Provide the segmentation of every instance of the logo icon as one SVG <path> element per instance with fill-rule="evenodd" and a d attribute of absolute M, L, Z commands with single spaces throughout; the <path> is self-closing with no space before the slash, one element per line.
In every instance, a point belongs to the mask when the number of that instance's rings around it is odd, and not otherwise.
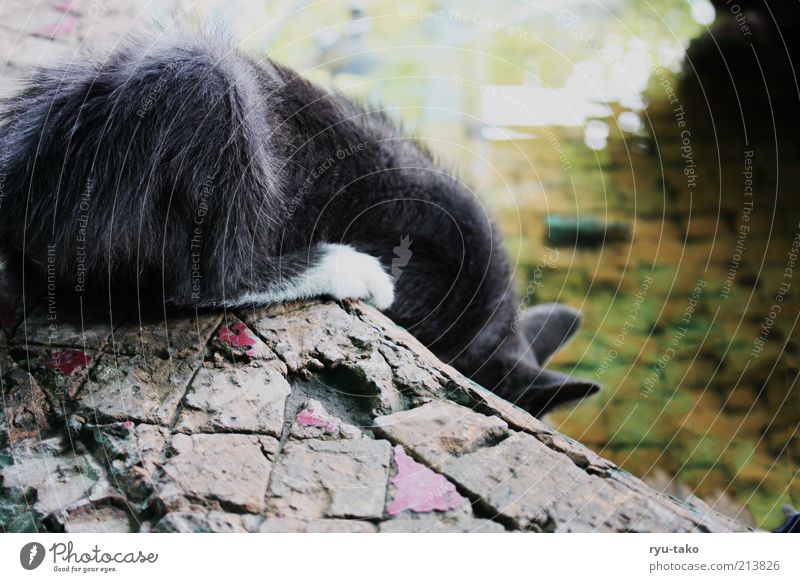
<path fill-rule="evenodd" d="M 23 546 L 20 552 L 20 562 L 23 568 L 27 570 L 33 570 L 40 566 L 45 557 L 45 549 L 43 545 L 37 542 L 30 542 Z"/>
<path fill-rule="evenodd" d="M 407 235 L 400 239 L 400 245 L 393 247 L 394 256 L 391 267 L 391 273 L 394 278 L 398 279 L 402 273 L 403 268 L 407 266 L 413 254 L 410 248 L 413 241 L 411 241 L 409 236 Z"/>

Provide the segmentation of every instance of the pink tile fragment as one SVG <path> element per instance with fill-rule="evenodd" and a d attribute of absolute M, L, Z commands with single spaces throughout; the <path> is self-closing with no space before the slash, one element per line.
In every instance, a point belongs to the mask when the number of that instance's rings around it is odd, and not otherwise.
<path fill-rule="evenodd" d="M 250 333 L 245 324 L 241 322 L 238 322 L 229 327 L 222 327 L 218 332 L 218 340 L 228 343 L 231 347 L 247 349 L 247 355 L 253 355 L 252 349 L 255 345 L 257 341 Z"/>
<path fill-rule="evenodd" d="M 301 425 L 322 428 L 328 433 L 332 433 L 337 429 L 334 423 L 317 415 L 319 413 L 310 405 L 302 410 L 297 416 L 297 422 Z"/>
<path fill-rule="evenodd" d="M 69 349 L 65 350 L 52 352 L 49 357 L 41 363 L 50 368 L 58 370 L 64 375 L 71 375 L 78 367 L 87 365 L 91 361 L 91 357 L 79 350 L 75 349 Z"/>
<path fill-rule="evenodd" d="M 394 447 L 394 457 L 398 472 L 392 481 L 396 489 L 393 499 L 386 508 L 390 515 L 396 515 L 405 510 L 421 513 L 436 511 L 447 511 L 458 507 L 467 500 L 457 492 L 455 486 L 443 476 L 436 473 L 427 467 L 415 461 L 405 453 L 404 449 L 400 444 Z"/>

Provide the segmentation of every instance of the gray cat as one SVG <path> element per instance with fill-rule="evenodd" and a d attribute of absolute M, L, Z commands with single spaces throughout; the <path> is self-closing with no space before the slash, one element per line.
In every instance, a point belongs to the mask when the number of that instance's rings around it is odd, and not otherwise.
<path fill-rule="evenodd" d="M 479 383 L 539 416 L 561 403 L 592 395 L 599 386 L 542 368 L 545 362 L 575 331 L 580 320 L 575 310 L 555 304 L 533 307 L 518 326 L 515 317 L 518 303 L 499 231 L 469 187 L 442 168 L 420 142 L 404 135 L 387 116 L 336 93 L 329 93 L 273 61 L 259 62 L 210 37 L 193 36 L 169 41 L 131 40 L 103 59 L 36 70 L 21 92 L 4 103 L 0 140 L 3 176 L 0 246 L 12 266 L 24 262 L 63 288 L 121 293 L 134 289 L 179 309 L 234 307 L 321 296 L 366 299 L 406 328 L 442 358 Z"/>

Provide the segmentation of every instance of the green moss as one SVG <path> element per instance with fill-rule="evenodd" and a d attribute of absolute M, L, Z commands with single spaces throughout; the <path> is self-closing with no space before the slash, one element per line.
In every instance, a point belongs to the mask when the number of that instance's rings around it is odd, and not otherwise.
<path fill-rule="evenodd" d="M 665 446 L 674 435 L 674 425 L 673 420 L 669 413 L 656 403 L 641 399 L 639 401 L 629 400 L 619 400 L 610 404 L 608 410 L 609 427 L 613 435 L 609 441 L 609 446 L 613 448 L 635 448 L 641 446 Z"/>
<path fill-rule="evenodd" d="M 0 531 L 10 533 L 25 533 L 40 532 L 45 530 L 42 521 L 44 516 L 33 510 L 31 506 L 22 495 L 8 490 L 0 490 Z"/>
<path fill-rule="evenodd" d="M 757 527 L 770 530 L 778 528 L 786 521 L 782 511 L 783 504 L 792 504 L 792 499 L 788 494 L 776 495 L 772 492 L 762 488 L 756 490 L 744 491 L 737 496 L 737 500 L 746 505 L 756 521 Z"/>
<path fill-rule="evenodd" d="M 712 469 L 718 464 L 725 450 L 727 439 L 720 438 L 711 434 L 703 436 L 685 435 L 682 445 L 685 452 L 685 458 L 684 465 L 686 469 Z"/>

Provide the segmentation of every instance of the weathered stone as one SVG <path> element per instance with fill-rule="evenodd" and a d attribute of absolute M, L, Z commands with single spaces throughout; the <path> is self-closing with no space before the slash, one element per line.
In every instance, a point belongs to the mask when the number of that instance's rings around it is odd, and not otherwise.
<path fill-rule="evenodd" d="M 281 437 L 287 398 L 291 391 L 289 384 L 279 370 L 264 364 L 221 368 L 201 367 L 188 389 L 175 429 L 179 431 L 191 433 L 198 432 L 238 431 L 262 433 L 277 437 Z"/>
<path fill-rule="evenodd" d="M 561 495 L 548 509 L 551 527 L 558 532 L 646 532 L 655 530 L 668 532 L 691 531 L 730 531 L 727 523 L 718 523 L 677 503 L 665 503 L 660 499 L 654 500 L 647 490 L 640 491 L 627 487 L 619 480 L 594 478 L 581 483 L 570 495 Z M 742 526 L 737 526 L 734 531 L 741 530 Z"/>
<path fill-rule="evenodd" d="M 97 352 L 86 352 L 80 349 L 72 348 L 57 348 L 31 351 L 36 366 L 31 371 L 42 386 L 51 396 L 54 400 L 54 404 L 62 406 L 66 400 L 73 399 L 87 376 L 89 369 L 97 358 Z"/>
<path fill-rule="evenodd" d="M 620 470 L 614 463 L 601 457 L 583 445 L 564 436 L 555 432 L 548 433 L 540 430 L 535 436 L 539 440 L 550 448 L 567 456 L 577 465 L 588 472 L 599 474 L 606 474 Z"/>
<path fill-rule="evenodd" d="M 269 510 L 282 516 L 315 519 L 327 517 L 368 519 L 382 517 L 389 475 L 390 445 L 387 441 L 367 439 L 354 440 L 290 442 L 286 444 L 277 461 L 273 472 L 269 490 Z"/>
<path fill-rule="evenodd" d="M 276 352 L 292 372 L 308 375 L 321 365 L 334 369 L 347 369 L 351 378 L 351 391 L 374 395 L 376 413 L 383 414 L 405 408 L 404 399 L 395 385 L 392 368 L 386 361 L 379 348 L 382 344 L 382 335 L 376 328 L 353 316 L 337 304 L 328 304 L 322 310 L 320 305 L 311 304 L 304 308 L 284 311 L 282 317 L 271 316 L 277 311 L 273 308 L 246 315 L 246 319 L 272 350 Z"/>
<path fill-rule="evenodd" d="M 48 432 L 51 428 L 49 418 L 51 409 L 45 393 L 32 375 L 19 368 L 15 368 L 7 374 L 2 386 L 3 411 L 6 421 L 7 440 L 12 443 L 33 437 L 40 437 Z"/>
<path fill-rule="evenodd" d="M 320 402 L 314 399 L 306 399 L 290 427 L 289 439 L 308 439 L 331 440 L 360 438 L 364 436 L 359 428 L 344 422 L 340 419 L 328 413 Z"/>
<path fill-rule="evenodd" d="M 53 421 L 61 421 L 65 415 L 68 401 L 75 396 L 86 377 L 95 356 L 75 348 L 49 348 L 38 346 L 16 346 L 11 349 L 12 355 L 3 354 L 0 358 L 0 369 L 3 375 L 8 374 L 6 390 L 13 402 L 14 390 L 10 389 L 21 385 L 30 386 L 31 394 L 26 394 L 23 399 L 29 405 L 34 404 L 40 417 L 39 430 L 46 430 L 46 425 L 40 422 L 46 419 L 41 414 L 54 417 Z M 12 401 L 9 410 L 15 410 Z M 37 401 L 37 395 L 45 399 Z M 26 435 L 33 436 L 34 432 Z"/>
<path fill-rule="evenodd" d="M 273 463 L 272 458 L 277 450 L 278 440 L 266 436 L 235 434 L 199 434 L 195 435 L 175 434 L 171 442 L 171 454 L 156 482 L 156 493 L 160 502 L 170 511 L 190 511 L 198 507 L 251 512 L 257 513 L 263 510 L 265 505 L 265 494 Z"/>
<path fill-rule="evenodd" d="M 525 144 L 492 143 L 501 181 L 525 188 L 525 197 L 491 196 L 493 211 L 515 257 L 518 288 L 536 292 L 524 300 L 557 300 L 581 304 L 587 333 L 579 333 L 557 362 L 581 363 L 588 376 L 604 359 L 628 316 L 634 325 L 605 377 L 612 405 L 564 410 L 550 417 L 559 430 L 611 456 L 637 475 L 650 469 L 654 461 L 707 500 L 721 485 L 738 505 L 746 504 L 761 524 L 777 519 L 780 492 L 788 490 L 798 502 L 800 482 L 790 479 L 800 463 L 800 439 L 792 436 L 800 409 L 796 395 L 784 400 L 798 362 L 798 350 L 793 327 L 798 304 L 795 284 L 789 291 L 763 354 L 742 370 L 786 271 L 787 256 L 797 225 L 794 198 L 785 194 L 800 178 L 796 140 L 781 139 L 780 155 L 768 146 L 793 127 L 793 116 L 776 114 L 781 123 L 748 123 L 748 141 L 756 152 L 752 167 L 762 191 L 773 196 L 744 211 L 736 186 L 742 179 L 741 123 L 735 123 L 738 99 L 746 111 L 761 83 L 738 83 L 733 104 L 727 67 L 708 67 L 682 80 L 679 98 L 692 118 L 692 162 L 699 162 L 699 187 L 689 189 L 674 108 L 662 91 L 648 91 L 647 108 L 639 113 L 648 123 L 644 131 L 624 135 L 611 117 L 609 141 L 601 151 L 585 148 L 580 127 L 550 127 L 565 150 L 556 152 L 545 140 L 527 140 Z M 642 425 L 649 426 L 656 413 L 637 419 L 626 414 L 625 405 L 641 401 L 639 391 L 650 364 L 660 357 L 686 307 L 687 293 L 701 273 L 708 281 L 708 292 L 673 358 L 662 388 L 674 385 L 683 397 L 694 388 L 725 394 L 735 384 L 734 396 L 746 392 L 736 405 L 746 422 L 736 429 L 734 443 L 750 446 L 748 462 L 733 447 L 708 449 L 701 460 L 717 459 L 712 473 L 707 466 L 676 472 L 699 441 L 678 433 L 667 448 L 663 441 L 643 449 L 639 444 Z M 149 0 L 95 0 L 91 2 L 6 0 L 0 4 L 0 24 L 6 33 L 0 97 L 10 96 L 30 74 L 30 67 L 68 60 L 83 46 L 116 46 L 121 31 L 140 19 Z M 575 192 L 581 192 L 580 215 L 593 214 L 631 220 L 636 229 L 632 243 L 590 250 L 562 246 L 546 269 L 538 269 L 547 235 L 546 215 L 575 212 Z M 383 342 L 406 346 L 408 350 L 378 347 L 382 356 L 393 369 L 397 388 L 413 383 L 414 393 L 425 390 L 425 374 L 405 367 L 406 356 L 428 368 L 426 352 L 392 334 L 392 323 L 356 303 L 359 318 L 383 329 Z M 725 444 L 734 433 L 721 421 L 710 423 L 720 408 L 696 407 L 705 414 L 685 414 L 676 400 L 669 396 L 669 419 L 660 416 L 659 432 L 683 425 L 697 428 Z M 707 33 L 693 41 L 688 53 L 693 63 L 717 61 L 693 58 L 718 48 Z M 631 310 L 644 272 L 657 277 L 637 313 Z M 510 151 L 519 146 L 536 161 L 537 181 L 532 179 Z M 598 465 L 570 446 L 562 451 L 589 473 Z M 691 337 L 712 326 L 706 317 L 718 303 L 723 306 L 702 346 Z M 792 84 L 769 83 L 772 97 L 780 106 Z M 530 433 L 555 451 L 562 443 L 543 440 L 538 432 L 521 427 L 500 414 L 512 429 Z M 709 123 L 708 104 L 722 105 L 722 124 Z M 719 12 L 714 33 L 733 22 L 728 10 Z M 272 309 L 271 317 L 306 308 L 307 303 Z M 25 367 L 49 396 L 51 388 L 36 372 Z M 572 172 L 565 173 L 557 152 L 569 157 Z M 160 289 L 157 285 L 138 289 L 159 299 Z M 730 270 L 730 295 L 719 295 Z M 746 77 L 747 67 L 731 66 L 732 74 Z M 60 316 L 67 301 L 61 292 L 56 298 Z M 409 397 L 398 404 L 406 408 L 420 403 Z M 733 184 L 720 195 L 717 183 Z M 743 44 L 730 37 L 728 45 L 734 49 Z M 697 89 L 696 79 L 703 79 L 703 92 Z M 339 412 L 319 398 L 333 415 Z M 166 12 L 175 0 L 164 0 Z M 597 412 L 597 423 L 585 420 Z M 749 236 L 739 231 L 749 223 Z M 457 392 L 451 397 L 466 405 Z M 8 329 L 17 327 L 15 314 Z"/>
<path fill-rule="evenodd" d="M 82 361 L 67 347 L 55 350 L 8 346 L 17 361 L 2 357 L 5 390 L 26 361 L 32 361 L 33 379 L 68 373 L 42 387 L 38 398 L 23 399 L 48 418 L 48 399 L 62 407 L 68 421 L 60 431 L 68 430 L 73 449 L 65 449 L 60 441 L 35 441 L 28 435 L 0 452 L 2 475 L 0 527 L 13 530 L 268 531 L 476 531 L 530 530 L 561 531 L 723 531 L 742 527 L 689 501 L 686 505 L 656 493 L 630 475 L 517 408 L 488 393 L 439 362 L 385 318 L 348 302 L 299 304 L 257 312 L 260 340 L 231 318 L 211 337 L 216 316 L 208 318 L 208 343 L 189 325 L 168 325 L 169 337 L 152 327 L 123 335 L 122 351 L 136 349 L 136 339 L 141 340 L 141 353 L 115 355 L 108 346 L 97 361 Z M 88 369 L 88 375 L 75 400 L 69 398 Z M 287 330 L 286 336 L 263 329 Z M 293 365 L 298 375 L 286 378 Z M 116 489 L 103 476 L 108 471 Z"/>
<path fill-rule="evenodd" d="M 292 420 L 300 413 L 305 402 L 311 399 L 320 402 L 327 413 L 347 424 L 357 427 L 362 430 L 372 426 L 375 412 L 374 407 L 375 400 L 373 396 L 360 391 L 362 387 L 352 388 L 351 382 L 359 383 L 347 370 L 341 368 L 333 371 L 326 370 L 307 379 L 291 377 L 292 394 L 287 405 L 287 413 Z"/>
<path fill-rule="evenodd" d="M 53 370 L 64 376 L 70 376 L 74 374 L 76 370 L 84 369 L 92 362 L 93 358 L 82 350 L 68 349 L 45 350 L 36 355 L 36 365 L 42 368 Z"/>
<path fill-rule="evenodd" d="M 72 506 L 60 512 L 55 513 L 51 519 L 66 533 L 91 533 L 95 532 L 108 533 L 128 533 L 133 530 L 130 517 L 127 511 L 102 500 L 96 503 L 85 499 Z"/>
<path fill-rule="evenodd" d="M 337 305 L 331 310 L 317 310 L 313 304 L 301 309 L 293 309 L 294 306 L 268 308 L 249 313 L 243 314 L 244 318 L 273 351 L 277 353 L 289 368 L 290 372 L 297 372 L 305 368 L 310 359 L 316 359 L 327 365 L 337 365 L 343 361 L 348 347 L 352 345 L 348 334 L 338 336 L 333 333 L 343 326 L 342 319 L 346 313 Z M 356 337 L 362 337 L 364 332 L 363 328 L 353 332 Z M 326 328 L 327 324 L 332 324 L 334 328 Z M 275 317 L 275 313 L 280 313 L 281 317 Z"/>
<path fill-rule="evenodd" d="M 477 502 L 515 527 L 547 531 L 727 531 L 729 525 L 692 512 L 687 508 L 668 499 L 655 496 L 640 481 L 626 477 L 624 473 L 613 473 L 607 478 L 587 473 L 568 457 L 545 446 L 532 436 L 522 433 L 516 433 L 495 446 L 485 448 L 449 461 L 441 471 L 470 493 Z"/>
<path fill-rule="evenodd" d="M 404 392 L 411 392 L 418 396 L 429 398 L 442 397 L 442 387 L 446 382 L 445 376 L 416 357 L 415 353 L 408 350 L 399 350 L 388 342 L 380 346 L 379 351 L 382 357 L 391 368 L 393 383 Z"/>
<path fill-rule="evenodd" d="M 745 506 L 734 502 L 729 496 L 727 492 L 720 490 L 713 502 L 713 506 L 709 506 L 706 502 L 691 494 L 686 496 L 684 503 L 689 509 L 710 520 L 717 521 L 723 524 L 732 531 L 736 531 L 743 524 L 754 528 L 757 524 Z M 739 515 L 738 519 L 735 520 L 728 515 Z M 716 508 L 718 507 L 724 509 L 724 513 Z"/>
<path fill-rule="evenodd" d="M 4 59 L 8 73 L 3 75 L 5 84 L 11 80 L 11 76 L 16 72 L 29 71 L 31 67 L 52 63 L 63 57 L 65 44 L 50 41 L 50 39 L 43 38 L 32 35 L 14 33 L 14 42 L 4 44 Z M 29 26 L 33 24 L 29 8 L 25 7 L 24 11 Z M 8 22 L 5 13 L 2 17 L 4 24 Z M 3 90 L 3 95 L 10 94 L 9 90 Z"/>
<path fill-rule="evenodd" d="M 0 470 L 1 483 L 4 488 L 18 491 L 24 493 L 26 498 L 34 500 L 34 507 L 44 515 L 50 514 L 83 500 L 97 500 L 107 498 L 111 492 L 109 484 L 104 475 L 103 470 L 90 455 L 80 452 L 72 451 L 69 444 L 57 437 L 43 441 L 27 441 L 11 448 L 14 463 Z"/>
<path fill-rule="evenodd" d="M 125 324 L 115 331 L 113 340 L 106 349 L 116 354 L 133 355 L 155 355 L 162 359 L 178 356 L 193 359 L 202 353 L 213 331 L 219 324 L 221 318 L 220 314 L 200 314 L 193 317 L 185 317 L 170 316 L 156 320 L 146 320 Z"/>
<path fill-rule="evenodd" d="M 165 360 L 153 355 L 117 356 L 105 353 L 90 372 L 88 379 L 79 396 L 78 413 L 96 423 L 112 420 L 129 420 L 167 425 L 171 423 L 188 383 L 194 372 L 194 363 L 190 360 L 176 357 Z"/>
<path fill-rule="evenodd" d="M 380 352 L 392 369 L 394 383 L 404 391 L 409 391 L 423 398 L 440 398 L 444 395 L 443 388 L 450 381 L 447 371 L 451 371 L 457 377 L 462 377 L 459 373 L 439 360 L 430 350 L 406 330 L 400 327 L 378 310 L 362 302 L 348 302 L 346 306 L 349 312 L 358 316 L 360 320 L 377 329 L 383 337 Z"/>
<path fill-rule="evenodd" d="M 402 445 L 412 452 L 413 456 L 421 459 L 428 465 L 436 468 L 454 458 L 506 437 L 509 432 L 506 423 L 497 417 L 483 415 L 449 401 L 435 401 L 414 409 L 376 418 L 375 429 L 378 434 L 384 435 L 391 441 Z"/>
<path fill-rule="evenodd" d="M 46 304 L 41 304 L 27 314 L 17 329 L 12 341 L 13 345 L 35 345 L 68 347 L 84 350 L 96 351 L 105 345 L 114 328 L 113 315 L 99 307 L 87 308 L 82 312 L 76 309 L 59 308 L 49 312 Z"/>
<path fill-rule="evenodd" d="M 530 433 L 541 440 L 557 433 L 554 429 L 522 409 L 463 377 L 451 367 L 452 374 L 451 379 L 460 387 L 471 396 L 475 404 L 474 408 L 476 412 L 492 416 L 497 416 L 506 422 L 512 428 Z"/>
<path fill-rule="evenodd" d="M 123 489 L 130 500 L 143 501 L 153 492 L 153 482 L 162 452 L 169 437 L 169 431 L 162 427 L 143 423 L 135 425 L 130 421 L 92 427 L 93 438 L 96 444 L 95 456 L 106 463 L 116 485 Z"/>
<path fill-rule="evenodd" d="M 379 533 L 501 533 L 506 531 L 502 525 L 493 521 L 485 519 L 479 519 L 459 513 L 455 515 L 436 516 L 430 515 L 413 519 L 403 518 L 392 519 L 379 524 Z"/>
<path fill-rule="evenodd" d="M 194 512 L 170 512 L 158 521 L 152 529 L 153 532 L 168 533 L 242 533 L 258 531 L 260 523 L 265 519 L 259 515 L 230 513 L 222 511 L 210 511 L 206 513 Z"/>
<path fill-rule="evenodd" d="M 261 525 L 259 531 L 263 533 L 290 533 L 294 532 L 313 533 L 373 533 L 378 530 L 372 523 L 363 521 L 342 519 L 304 519 L 280 517 L 268 517 Z"/>
<path fill-rule="evenodd" d="M 684 508 L 663 498 L 653 499 L 644 485 L 620 472 L 616 467 L 551 430 L 541 429 L 535 424 L 528 425 L 538 433 L 538 438 L 528 434 L 509 431 L 505 423 L 496 416 L 485 416 L 450 402 L 433 402 L 415 409 L 376 419 L 376 431 L 395 442 L 401 443 L 416 457 L 435 467 L 467 493 L 473 501 L 511 527 L 524 529 L 570 531 L 654 531 L 656 522 L 666 524 L 667 513 L 673 517 L 672 528 L 678 531 L 728 528 L 720 522 L 691 516 Z M 424 427 L 433 434 L 425 434 Z"/>
<path fill-rule="evenodd" d="M 507 518 L 516 528 L 545 527 L 549 520 L 548 511 L 562 496 L 572 495 L 578 486 L 588 479 L 587 475 L 566 457 L 549 449 L 533 437 L 523 433 L 515 433 L 497 445 L 480 448 L 473 452 L 447 460 L 441 467 L 441 471 L 469 493 L 471 497 L 488 506 L 490 510 Z"/>
<path fill-rule="evenodd" d="M 405 407 L 402 396 L 394 383 L 393 371 L 379 350 L 373 350 L 364 356 L 352 362 L 348 362 L 345 366 L 352 371 L 357 378 L 365 380 L 368 384 L 376 388 L 376 398 L 375 413 L 388 413 L 401 410 Z"/>

